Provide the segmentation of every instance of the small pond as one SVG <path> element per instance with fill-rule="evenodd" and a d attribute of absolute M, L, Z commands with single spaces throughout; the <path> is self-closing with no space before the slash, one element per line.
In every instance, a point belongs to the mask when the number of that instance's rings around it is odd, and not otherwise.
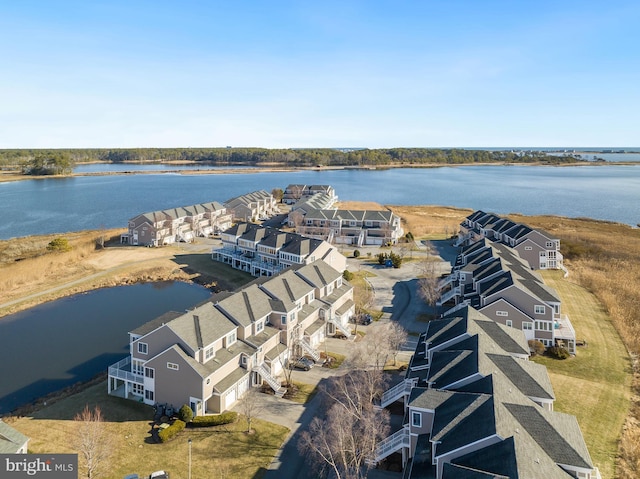
<path fill-rule="evenodd" d="M 210 297 L 210 292 L 202 286 L 180 282 L 160 282 L 100 289 L 50 302 L 0 319 L 0 416 L 47 394 L 57 391 L 75 383 L 88 380 L 128 354 L 128 332 L 168 311 L 183 311 Z"/>

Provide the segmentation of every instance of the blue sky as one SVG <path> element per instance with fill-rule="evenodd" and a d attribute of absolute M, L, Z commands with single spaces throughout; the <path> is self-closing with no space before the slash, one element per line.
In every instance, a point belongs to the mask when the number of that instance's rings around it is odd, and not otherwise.
<path fill-rule="evenodd" d="M 330 1 L 33 1 L 0 2 L 0 148 L 161 147 L 249 146 L 275 148 L 300 147 L 447 147 L 640 146 L 640 1 L 446 1 Z"/>

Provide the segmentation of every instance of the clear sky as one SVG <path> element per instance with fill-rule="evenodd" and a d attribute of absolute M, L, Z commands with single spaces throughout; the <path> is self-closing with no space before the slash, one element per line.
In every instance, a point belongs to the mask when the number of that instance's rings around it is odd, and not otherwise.
<path fill-rule="evenodd" d="M 448 147 L 640 146 L 640 1 L 592 0 L 564 1 L 419 0 L 181 1 L 94 0 L 58 1 L 0 0 L 0 148 L 147 147 L 249 146 L 275 148 L 298 147 Z"/>

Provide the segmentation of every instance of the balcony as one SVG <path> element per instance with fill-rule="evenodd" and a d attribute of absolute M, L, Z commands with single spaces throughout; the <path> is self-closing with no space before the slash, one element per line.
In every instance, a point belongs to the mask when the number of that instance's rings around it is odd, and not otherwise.
<path fill-rule="evenodd" d="M 145 383 L 142 375 L 136 374 L 131 371 L 131 359 L 129 355 L 127 357 L 114 364 L 108 368 L 108 373 L 109 377 L 116 378 L 124 381 L 137 383 L 141 384 Z"/>

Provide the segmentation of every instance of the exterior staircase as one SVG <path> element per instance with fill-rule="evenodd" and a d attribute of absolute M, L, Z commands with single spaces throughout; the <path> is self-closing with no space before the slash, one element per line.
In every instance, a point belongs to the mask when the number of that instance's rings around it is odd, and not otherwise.
<path fill-rule="evenodd" d="M 311 357 L 312 357 L 315 362 L 318 362 L 320 359 L 320 355 L 308 342 L 305 338 L 300 338 L 299 343 L 302 348 L 305 352 L 307 354 Z"/>
<path fill-rule="evenodd" d="M 411 379 L 405 380 L 397 384 L 388 390 L 384 392 L 381 398 L 380 405 L 383 408 L 388 406 L 394 402 L 405 396 L 409 396 L 413 387 L 414 387 L 417 380 L 413 378 Z"/>
<path fill-rule="evenodd" d="M 264 381 L 266 381 L 269 385 L 274 391 L 276 397 L 282 398 L 288 389 L 281 386 L 278 380 L 271 375 L 269 371 L 263 363 L 260 366 L 252 368 L 254 372 L 258 372 Z"/>
<path fill-rule="evenodd" d="M 350 328 L 344 326 L 341 322 L 331 318 L 330 322 L 335 325 L 336 328 L 340 331 L 350 340 L 354 339 L 355 337 L 351 332 Z"/>
<path fill-rule="evenodd" d="M 403 448 L 410 448 L 410 432 L 408 427 L 405 427 L 380 442 L 377 447 L 375 453 L 375 458 L 369 463 L 372 465 L 381 461 L 393 453 L 398 451 Z"/>

